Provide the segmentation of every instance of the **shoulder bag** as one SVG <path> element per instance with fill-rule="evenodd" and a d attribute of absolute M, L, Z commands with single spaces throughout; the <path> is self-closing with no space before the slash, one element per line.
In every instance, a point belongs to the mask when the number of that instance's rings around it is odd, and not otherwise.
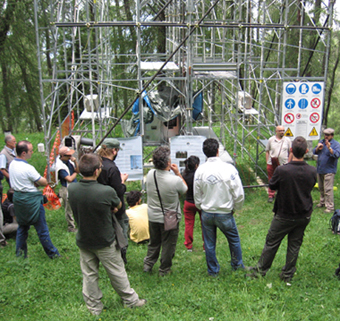
<path fill-rule="evenodd" d="M 278 157 L 273 157 L 271 158 L 272 166 L 274 167 L 274 171 L 279 165 L 280 167 L 279 156 L 280 155 L 283 144 L 283 142 L 284 138 L 281 139 L 281 144 L 280 149 L 278 155 Z"/>

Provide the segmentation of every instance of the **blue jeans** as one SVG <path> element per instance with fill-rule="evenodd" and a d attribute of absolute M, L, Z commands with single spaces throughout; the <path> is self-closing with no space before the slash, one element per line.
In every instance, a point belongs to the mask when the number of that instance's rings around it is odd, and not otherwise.
<path fill-rule="evenodd" d="M 245 268 L 242 259 L 242 253 L 239 235 L 238 232 L 235 220 L 232 214 L 221 214 L 207 213 L 202 210 L 202 225 L 204 237 L 204 242 L 208 272 L 211 275 L 215 275 L 219 272 L 220 268 L 219 264 L 217 260 L 215 251 L 216 247 L 216 228 L 218 227 L 223 233 L 226 237 L 228 241 L 230 250 L 231 258 L 231 265 L 234 270 L 241 268 Z"/>
<path fill-rule="evenodd" d="M 41 203 L 40 208 L 40 213 L 38 221 L 34 224 L 33 224 L 37 232 L 40 241 L 47 255 L 52 259 L 56 256 L 60 256 L 60 255 L 56 247 L 52 243 L 50 238 L 49 231 L 46 221 L 45 216 L 45 211 L 43 206 Z M 17 232 L 16 239 L 16 256 L 21 256 L 23 251 L 25 259 L 27 257 L 27 242 L 28 232 L 30 228 L 30 225 L 19 225 Z"/>

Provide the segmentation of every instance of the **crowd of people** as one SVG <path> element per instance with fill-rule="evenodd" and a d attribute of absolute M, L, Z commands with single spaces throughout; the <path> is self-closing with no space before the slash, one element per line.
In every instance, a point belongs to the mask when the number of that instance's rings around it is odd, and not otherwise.
<path fill-rule="evenodd" d="M 79 248 L 81 269 L 83 276 L 83 297 L 87 307 L 93 315 L 98 315 L 103 311 L 102 293 L 98 285 L 99 262 L 103 265 L 114 289 L 127 307 L 140 307 L 146 304 L 131 287 L 126 272 L 128 240 L 139 243 L 148 241 L 147 251 L 143 264 L 143 271 L 149 274 L 160 257 L 158 273 L 162 277 L 170 273 L 179 233 L 179 224 L 182 217 L 181 213 L 180 196 L 185 195 L 183 212 L 185 221 L 184 244 L 189 253 L 193 248 L 193 233 L 196 213 L 199 214 L 202 230 L 203 249 L 205 253 L 208 274 L 213 277 L 219 275 L 220 267 L 216 255 L 217 227 L 225 235 L 229 245 L 232 270 L 245 269 L 248 277 L 255 278 L 266 275 L 272 264 L 282 240 L 287 236 L 287 256 L 279 278 L 290 283 L 296 270 L 296 264 L 306 228 L 310 221 L 313 208 L 311 192 L 317 181 L 320 189 L 320 201 L 317 207 L 325 207 L 326 214 L 334 211 L 333 183 L 340 151 L 340 144 L 334 140 L 334 130 L 330 128 L 323 131 L 325 136 L 314 149 L 313 154 L 318 155 L 317 169 L 304 161 L 304 155 L 308 152 L 307 141 L 300 136 L 291 141 L 284 136 L 284 127 L 277 126 L 275 135 L 269 139 L 266 149 L 266 158 L 269 182 L 268 202 L 274 202 L 274 214 L 259 261 L 254 267 L 245 267 L 242 256 L 241 242 L 234 216 L 235 211 L 240 211 L 244 202 L 244 190 L 237 168 L 219 159 L 219 142 L 212 138 L 205 139 L 202 149 L 207 161 L 200 165 L 199 157 L 191 156 L 185 160 L 183 174 L 171 160 L 169 147 L 159 146 L 153 153 L 152 159 L 154 168 L 149 171 L 146 178 L 147 204 L 141 204 L 141 191 L 130 191 L 126 196 L 129 209 L 125 208 L 126 180 L 128 175 L 120 172 L 115 161 L 121 146 L 116 138 L 106 138 L 97 154 L 85 154 L 77 161 L 73 155 L 75 151 L 61 145 L 56 162 L 56 180 L 61 182 L 59 194 L 63 201 L 68 232 L 76 233 L 76 243 Z M 45 218 L 44 197 L 38 187 L 49 184 L 27 160 L 32 157 L 33 147 L 29 141 L 16 142 L 14 136 L 8 135 L 5 140 L 6 145 L 0 156 L 1 173 L 9 182 L 8 198 L 3 203 L 0 224 L 0 245 L 7 246 L 5 234 L 16 234 L 16 255 L 26 258 L 28 253 L 27 240 L 29 228 L 33 225 L 45 252 L 52 260 L 61 256 L 58 249 L 53 245 Z M 169 224 L 173 218 L 175 212 L 175 224 Z M 77 174 L 83 176 L 78 182 Z"/>

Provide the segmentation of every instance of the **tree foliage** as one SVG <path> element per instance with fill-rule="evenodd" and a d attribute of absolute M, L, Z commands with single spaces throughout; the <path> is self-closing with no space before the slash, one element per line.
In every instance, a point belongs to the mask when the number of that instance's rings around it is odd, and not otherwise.
<path fill-rule="evenodd" d="M 8 129 L 14 131 L 21 129 L 40 131 L 42 127 L 41 107 L 34 19 L 34 0 L 0 0 L 0 126 L 2 130 Z M 48 78 L 66 78 L 71 76 L 69 72 L 53 74 L 53 58 L 62 70 L 69 70 L 73 62 L 80 66 L 85 58 L 84 53 L 91 54 L 89 44 L 98 42 L 97 28 L 83 28 L 76 38 L 72 39 L 72 29 L 65 29 L 64 36 L 58 39 L 57 54 L 52 51 L 53 36 L 50 26 L 50 0 L 39 0 L 38 18 L 42 33 L 41 45 L 44 49 L 42 74 Z M 166 41 L 166 27 L 153 28 L 149 27 L 120 26 L 110 28 L 110 42 L 112 46 L 112 72 L 116 79 L 137 79 L 137 68 L 125 68 L 136 61 L 136 47 L 137 31 L 141 34 L 141 52 L 148 56 L 159 54 L 159 60 L 164 60 L 167 54 Z M 324 35 L 318 35 L 307 30 L 291 29 L 286 33 L 288 45 L 285 54 L 285 60 L 280 62 L 289 68 L 295 65 L 298 58 L 296 48 L 301 40 L 303 47 L 311 49 L 302 52 L 299 74 L 307 76 L 318 74 L 322 75 L 327 57 L 323 53 L 321 40 Z M 234 33 L 239 35 L 239 42 L 226 52 L 226 61 L 238 51 L 244 52 L 243 39 L 253 37 L 252 52 L 259 58 L 262 42 L 266 43 L 263 54 L 264 64 L 269 66 L 273 63 L 277 63 L 277 57 L 274 53 L 278 50 L 278 45 L 282 40 L 283 32 L 267 32 L 265 38 L 261 39 L 261 30 L 245 28 L 237 30 L 228 29 L 224 32 L 226 39 Z M 340 91 L 337 85 L 339 77 L 337 71 L 340 53 L 338 32 L 334 30 L 330 48 L 328 82 L 325 103 L 324 124 L 331 123 L 336 119 L 337 97 L 334 93 Z M 301 0 L 301 6 L 289 16 L 291 25 L 299 25 L 303 20 L 305 24 L 321 26 L 325 20 L 325 13 L 321 8 L 321 0 Z M 135 2 L 131 0 L 116 0 L 111 2 L 109 10 L 110 21 L 135 21 Z M 61 106 L 58 117 L 62 119 L 69 112 L 69 108 L 79 99 L 76 95 L 69 100 L 70 84 L 59 88 L 59 102 Z M 161 10 L 166 1 L 149 0 L 142 19 L 147 20 L 153 17 L 157 22 L 165 19 L 165 12 Z M 117 90 L 113 103 L 117 117 L 119 108 L 126 107 L 135 95 L 133 91 L 121 91 Z M 221 56 L 222 46 L 210 44 L 204 33 L 209 34 L 210 30 L 199 30 L 203 45 L 197 49 L 199 53 L 205 49 L 207 53 Z M 281 23 L 279 12 L 287 9 L 282 3 L 291 3 L 278 1 L 276 8 L 273 4 L 272 23 Z M 235 21 L 235 6 L 227 12 L 219 12 L 224 19 L 231 22 Z M 87 5 L 92 7 L 89 20 L 96 21 L 98 14 L 94 8 L 96 2 L 88 1 Z M 89 92 L 88 82 L 81 81 L 75 85 L 79 92 Z M 262 0 L 258 2 L 257 22 L 262 23 L 261 19 L 265 16 L 261 9 L 261 4 L 269 0 Z M 313 7 L 313 16 L 307 16 L 302 9 L 303 5 Z M 258 87 L 251 84 L 250 93 L 256 100 L 258 96 Z M 54 83 L 44 83 L 44 93 L 51 92 Z M 248 7 L 244 6 L 240 15 L 246 15 L 246 11 L 255 10 L 248 1 Z M 100 79 L 100 67 L 94 67 L 93 79 Z M 240 64 L 239 78 L 244 79 L 246 70 Z M 133 87 L 137 82 L 121 83 L 122 86 Z M 70 49 L 72 45 L 77 49 L 73 58 Z M 63 15 L 72 14 L 71 6 L 68 14 L 65 8 Z M 286 71 L 288 75 L 294 76 L 294 71 Z M 246 86 L 242 80 L 240 86 Z M 275 100 L 275 96 L 266 98 Z M 81 17 L 84 21 L 89 18 Z M 85 69 L 84 76 L 88 75 Z M 226 2 L 231 5 L 233 1 Z M 47 111 L 50 106 L 45 106 Z M 213 85 L 213 91 L 217 90 Z"/>
<path fill-rule="evenodd" d="M 0 123 L 2 130 L 9 130 L 13 132 L 17 130 L 21 127 L 33 131 L 40 131 L 42 127 L 42 123 L 39 93 L 39 83 L 36 54 L 33 1 L 29 0 L 19 1 L 10 0 L 8 1 L 1 1 L 0 38 L 0 65 L 2 74 L 1 81 L 0 118 Z"/>

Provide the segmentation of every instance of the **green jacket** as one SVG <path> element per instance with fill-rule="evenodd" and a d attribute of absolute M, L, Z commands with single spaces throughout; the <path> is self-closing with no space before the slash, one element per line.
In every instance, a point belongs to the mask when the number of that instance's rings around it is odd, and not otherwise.
<path fill-rule="evenodd" d="M 110 246 L 114 242 L 116 234 L 112 222 L 112 214 L 111 210 L 115 207 L 119 205 L 120 201 L 115 191 L 112 187 L 103 185 L 94 180 L 87 180 L 83 179 L 77 183 L 73 183 L 68 186 L 68 197 L 78 229 L 76 237 L 76 243 L 78 247 L 86 249 L 98 249 Z"/>
<path fill-rule="evenodd" d="M 14 193 L 13 200 L 15 211 L 16 218 L 19 225 L 33 225 L 38 221 L 40 213 L 40 205 L 43 204 L 43 195 L 41 191 L 33 192 L 23 192 L 15 191 Z"/>

